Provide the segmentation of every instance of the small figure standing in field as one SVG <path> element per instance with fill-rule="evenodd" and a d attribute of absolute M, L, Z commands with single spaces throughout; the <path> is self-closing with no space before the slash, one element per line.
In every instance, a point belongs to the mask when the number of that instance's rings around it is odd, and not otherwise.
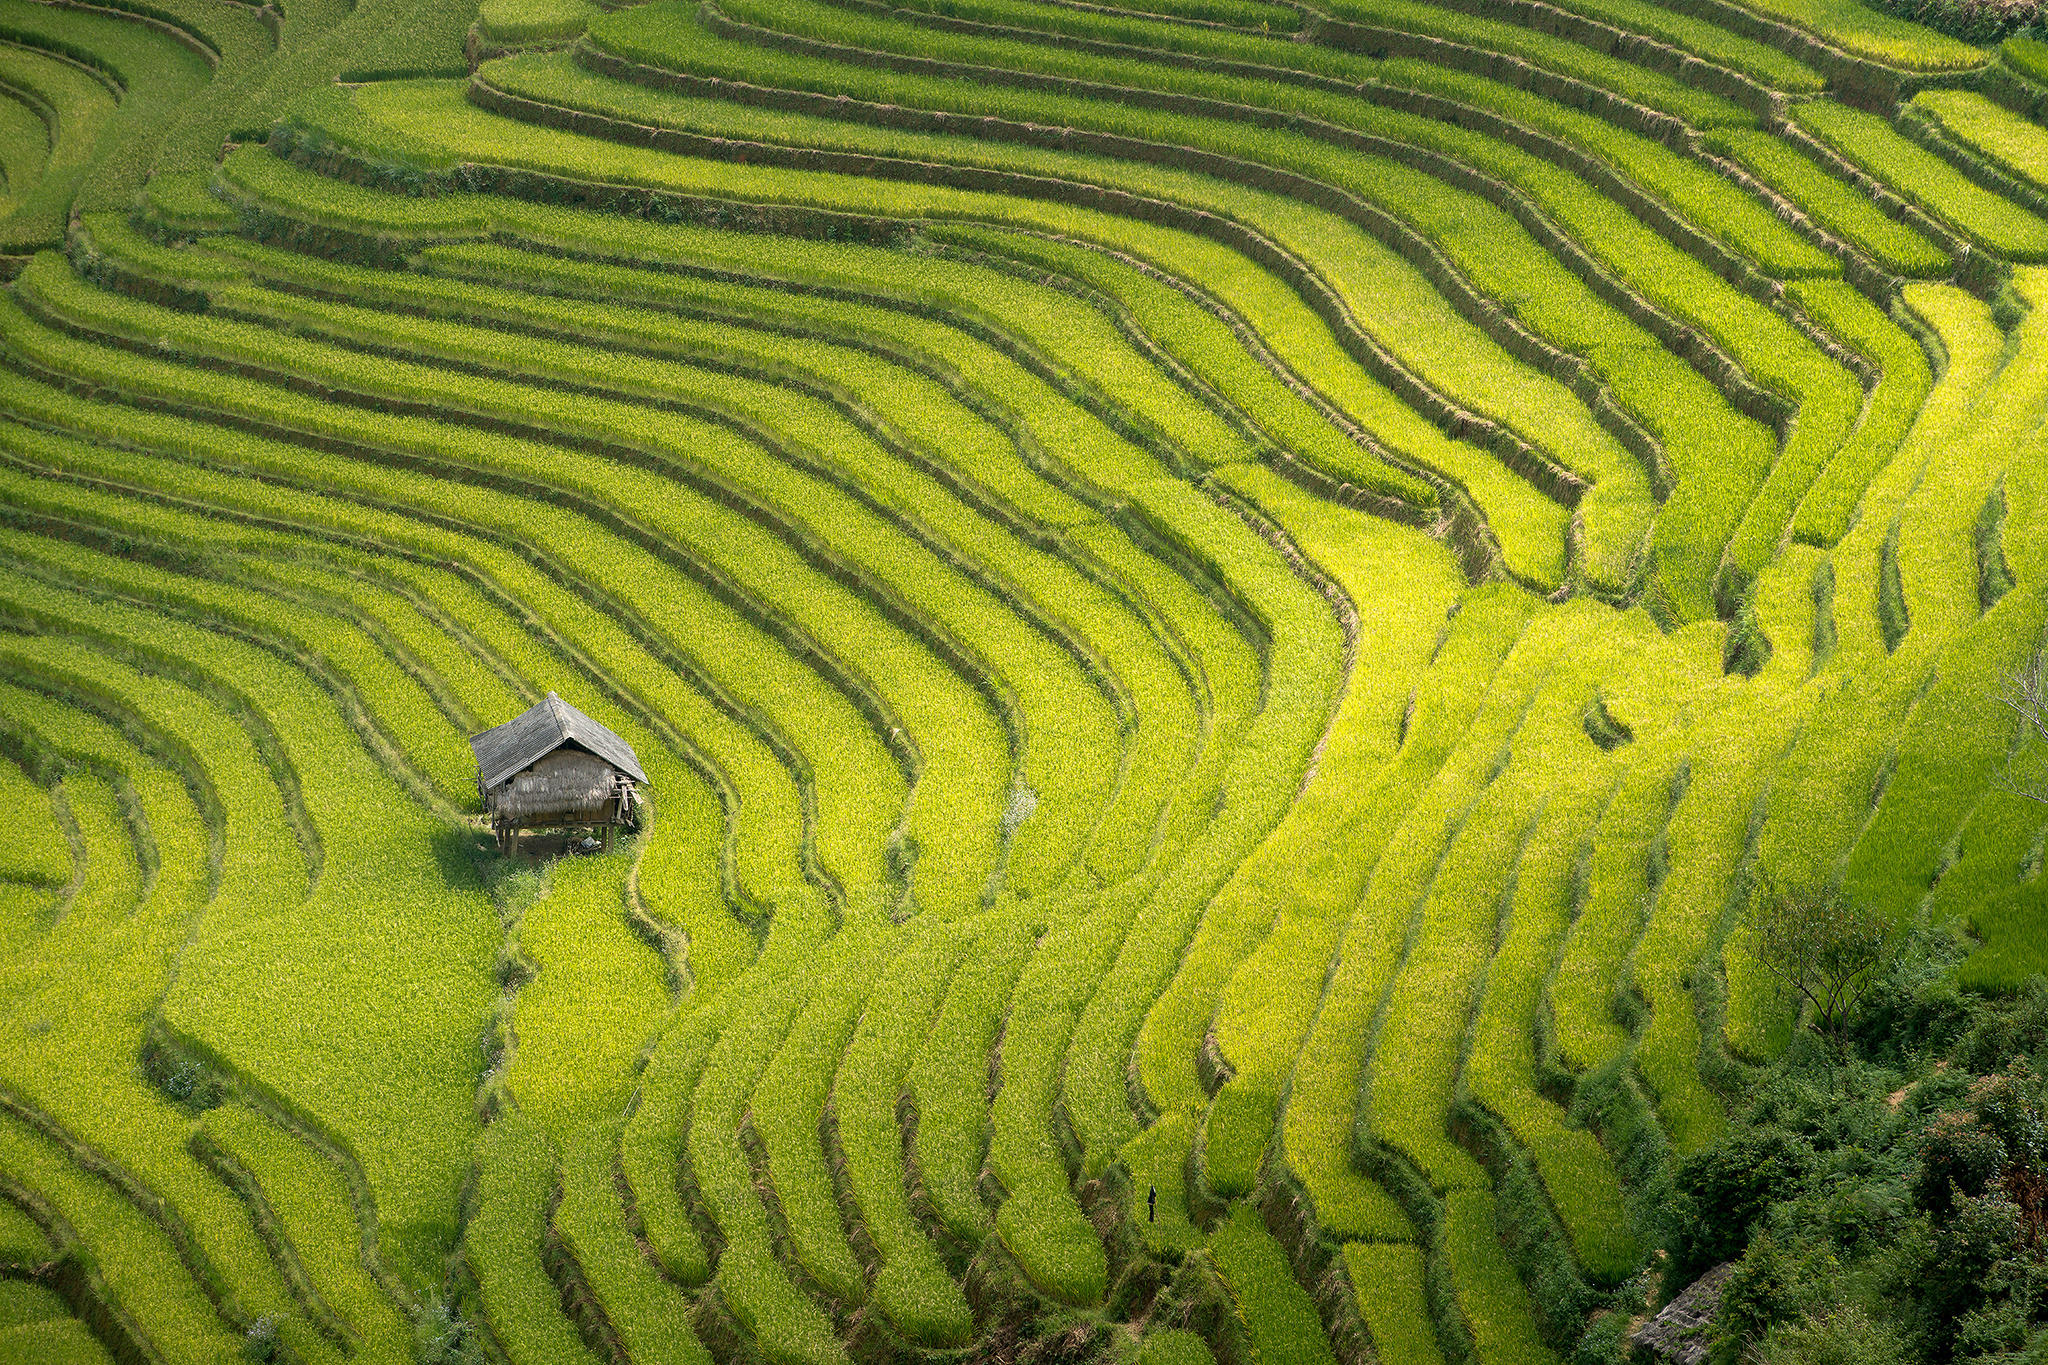
<path fill-rule="evenodd" d="M 1156 1222 L 1156 1204 L 1157 1194 L 1156 1185 L 1149 1185 L 1148 1190 L 1148 1223 Z"/>

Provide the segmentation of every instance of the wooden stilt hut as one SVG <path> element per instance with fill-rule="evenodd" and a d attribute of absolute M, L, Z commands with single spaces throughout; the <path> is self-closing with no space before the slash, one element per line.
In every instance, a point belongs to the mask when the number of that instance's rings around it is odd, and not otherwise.
<path fill-rule="evenodd" d="M 640 785 L 648 781 L 631 747 L 620 737 L 552 693 L 522 715 L 470 739 L 478 765 L 478 787 L 502 853 L 517 854 L 522 830 L 597 827 L 608 852 L 617 826 L 636 827 Z"/>

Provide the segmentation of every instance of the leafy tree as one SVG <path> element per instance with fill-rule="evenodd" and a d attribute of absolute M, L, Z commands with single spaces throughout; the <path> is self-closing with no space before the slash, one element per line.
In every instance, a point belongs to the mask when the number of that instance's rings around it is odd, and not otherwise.
<path fill-rule="evenodd" d="M 2036 649 L 2026 666 L 2006 675 L 1998 699 L 2015 714 L 2019 726 L 2019 740 L 2023 746 L 2030 740 L 2048 743 L 2048 649 Z M 2048 804 L 2048 779 L 2019 780 L 2005 774 L 2000 783 L 2008 790 L 2037 802 Z"/>
<path fill-rule="evenodd" d="M 1781 886 L 1767 876 L 1762 879 L 1747 916 L 1757 962 L 1780 982 L 1801 1006 L 1810 1009 L 1812 1026 L 1830 1041 L 1839 1043 L 1852 1011 L 1890 958 L 1893 938 L 1890 924 L 1835 890 Z"/>

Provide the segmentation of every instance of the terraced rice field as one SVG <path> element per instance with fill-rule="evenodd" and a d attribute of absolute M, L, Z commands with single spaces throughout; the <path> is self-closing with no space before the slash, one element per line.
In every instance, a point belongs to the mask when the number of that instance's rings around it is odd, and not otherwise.
<path fill-rule="evenodd" d="M 582 0 L 0 0 L 0 798 L 0 1359 L 68 1362 L 497 1361 L 526 1365 L 1031 1360 L 1422 1365 L 1617 1359 L 1679 1158 L 1715 1140 L 1730 1079 L 1783 1046 L 1791 1023 L 1737 927 L 1757 879 L 1842 887 L 1898 921 L 1963 918 L 1979 940 L 1964 980 L 1998 990 L 2045 969 L 2042 773 L 1996 693 L 2039 644 L 2048 603 L 2048 47 L 1981 50 L 1841 0 L 659 0 L 614 9 Z M 513 866 L 489 849 L 465 739 L 554 690 L 629 740 L 652 780 L 645 827 L 607 856 Z"/>

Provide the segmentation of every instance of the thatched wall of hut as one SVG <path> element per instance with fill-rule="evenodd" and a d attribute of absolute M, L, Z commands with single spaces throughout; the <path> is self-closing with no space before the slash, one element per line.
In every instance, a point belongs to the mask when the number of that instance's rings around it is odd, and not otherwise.
<path fill-rule="evenodd" d="M 631 795 L 631 784 L 606 761 L 581 750 L 561 749 L 547 755 L 484 793 L 487 810 L 496 822 L 509 825 L 582 824 L 612 821 L 625 814 Z"/>

